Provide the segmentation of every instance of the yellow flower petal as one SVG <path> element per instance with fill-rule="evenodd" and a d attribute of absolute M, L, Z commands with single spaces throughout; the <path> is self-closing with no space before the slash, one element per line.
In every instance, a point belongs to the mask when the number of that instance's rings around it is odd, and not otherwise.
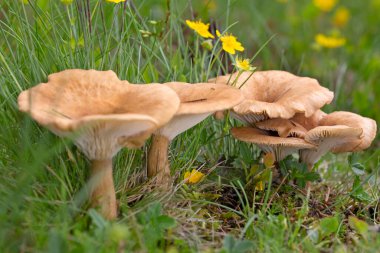
<path fill-rule="evenodd" d="M 195 169 L 194 169 L 190 172 L 186 172 L 184 175 L 184 179 L 187 183 L 192 184 L 198 183 L 205 175 L 201 172 L 200 172 Z"/>
<path fill-rule="evenodd" d="M 216 33 L 217 37 L 220 37 L 221 35 L 220 31 L 218 30 L 216 30 Z"/>
<path fill-rule="evenodd" d="M 235 64 L 234 64 L 238 69 L 246 71 L 252 70 L 253 68 L 250 64 L 250 60 L 248 59 L 241 59 L 238 57 L 236 57 L 235 62 Z"/>
<path fill-rule="evenodd" d="M 344 46 L 346 43 L 346 39 L 343 37 L 331 36 L 327 36 L 323 34 L 317 34 L 315 37 L 315 42 L 319 45 L 326 48 L 336 48 Z"/>
<path fill-rule="evenodd" d="M 263 191 L 264 189 L 264 185 L 262 181 L 259 181 L 255 186 L 255 190 L 259 191 Z"/>
<path fill-rule="evenodd" d="M 108 2 L 117 3 L 124 2 L 127 0 L 105 0 Z"/>
<path fill-rule="evenodd" d="M 223 50 L 233 55 L 234 53 L 235 55 L 235 50 L 240 51 L 244 51 L 244 47 L 242 45 L 237 39 L 235 36 L 226 34 L 226 35 L 221 36 L 220 39 L 222 43 L 222 46 Z"/>
<path fill-rule="evenodd" d="M 214 36 L 209 32 L 209 28 L 210 24 L 204 24 L 203 22 L 199 21 L 195 21 L 186 20 L 186 24 L 193 30 L 199 34 L 201 36 L 205 38 L 214 38 Z"/>
<path fill-rule="evenodd" d="M 61 0 L 61 4 L 62 3 L 66 5 L 68 5 L 72 4 L 73 0 Z"/>
<path fill-rule="evenodd" d="M 337 0 L 313 0 L 314 5 L 319 9 L 322 11 L 327 12 L 331 11 L 335 6 L 337 4 Z"/>
<path fill-rule="evenodd" d="M 338 27 L 345 27 L 348 22 L 350 18 L 350 11 L 345 7 L 340 7 L 335 13 L 333 19 L 333 24 Z"/>

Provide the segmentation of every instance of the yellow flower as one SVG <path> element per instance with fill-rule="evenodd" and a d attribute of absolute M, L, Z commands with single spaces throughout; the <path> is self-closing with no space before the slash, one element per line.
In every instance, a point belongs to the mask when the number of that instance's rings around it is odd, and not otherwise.
<path fill-rule="evenodd" d="M 348 22 L 350 18 L 350 11 L 345 7 L 340 7 L 335 13 L 333 19 L 333 24 L 338 27 L 345 27 Z"/>
<path fill-rule="evenodd" d="M 209 32 L 209 28 L 210 24 L 205 24 L 201 21 L 195 21 L 195 22 L 188 20 L 186 20 L 186 24 L 193 30 L 199 34 L 201 36 L 205 38 L 214 38 L 214 36 Z"/>
<path fill-rule="evenodd" d="M 226 34 L 226 35 L 221 36 L 220 39 L 222 42 L 222 46 L 223 50 L 233 55 L 234 53 L 235 55 L 235 50 L 240 51 L 244 51 L 244 47 L 242 45 L 237 39 L 235 36 Z"/>
<path fill-rule="evenodd" d="M 344 46 L 346 44 L 346 40 L 344 37 L 332 36 L 327 36 L 323 34 L 318 34 L 315 36 L 315 40 L 317 44 L 323 47 L 330 48 L 336 48 Z"/>
<path fill-rule="evenodd" d="M 216 30 L 216 33 L 217 37 L 220 37 L 221 35 L 220 31 L 218 30 Z"/>
<path fill-rule="evenodd" d="M 127 0 L 105 0 L 108 2 L 117 3 L 124 2 Z"/>
<path fill-rule="evenodd" d="M 205 1 L 203 1 L 205 5 L 206 3 L 206 8 L 212 11 L 216 9 L 217 6 L 215 0 L 204 0 Z"/>
<path fill-rule="evenodd" d="M 263 181 L 259 181 L 255 186 L 255 190 L 259 191 L 263 191 L 264 190 L 264 186 Z"/>
<path fill-rule="evenodd" d="M 187 183 L 194 184 L 199 182 L 205 175 L 201 172 L 200 172 L 195 169 L 194 169 L 190 172 L 186 172 L 184 175 L 184 179 Z"/>
<path fill-rule="evenodd" d="M 338 0 L 313 0 L 314 5 L 319 9 L 322 11 L 327 12 L 331 11 L 335 6 L 336 5 Z"/>
<path fill-rule="evenodd" d="M 73 0 L 61 0 L 61 1 L 63 4 L 68 5 L 72 4 Z"/>
<path fill-rule="evenodd" d="M 234 64 L 238 69 L 246 71 L 253 70 L 253 68 L 250 64 L 249 59 L 241 59 L 238 57 L 236 57 L 235 62 L 235 64 Z"/>

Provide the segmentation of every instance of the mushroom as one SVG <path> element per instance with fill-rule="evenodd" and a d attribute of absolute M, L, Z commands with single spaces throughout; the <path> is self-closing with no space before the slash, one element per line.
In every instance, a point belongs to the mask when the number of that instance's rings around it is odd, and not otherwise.
<path fill-rule="evenodd" d="M 208 81 L 210 82 L 221 82 L 226 84 L 231 83 L 235 86 L 240 88 L 245 98 L 243 102 L 233 108 L 232 116 L 240 120 L 249 125 L 255 126 L 255 123 L 270 118 L 280 118 L 287 119 L 291 118 L 297 113 L 303 113 L 306 117 L 310 117 L 319 109 L 326 104 L 329 104 L 333 98 L 333 93 L 326 88 L 320 86 L 316 79 L 305 77 L 300 77 L 284 71 L 272 70 L 268 71 L 260 71 L 252 73 L 248 71 L 241 73 L 237 72 L 231 75 L 219 76 Z"/>
<path fill-rule="evenodd" d="M 114 72 L 110 71 L 82 70 L 72 69 L 49 75 L 47 83 L 42 83 L 21 93 L 18 98 L 19 109 L 27 113 L 40 124 L 46 127 L 57 135 L 71 138 L 78 147 L 92 163 L 89 183 L 90 195 L 92 206 L 100 206 L 100 212 L 106 219 L 114 219 L 117 215 L 115 192 L 112 175 L 112 157 L 122 148 L 126 146 L 135 147 L 144 143 L 145 139 L 155 130 L 169 121 L 179 107 L 179 98 L 173 90 L 163 85 L 134 85 L 119 80 Z"/>
<path fill-rule="evenodd" d="M 308 132 L 305 137 L 305 140 L 318 146 L 318 148 L 314 150 L 301 150 L 300 155 L 301 161 L 306 163 L 310 171 L 314 164 L 318 161 L 320 157 L 327 153 L 331 149 L 338 145 L 340 145 L 350 141 L 355 141 L 359 140 L 362 133 L 362 128 L 354 128 L 342 125 L 336 125 L 334 126 L 320 126 L 313 129 Z"/>
<path fill-rule="evenodd" d="M 356 140 L 353 142 L 348 142 L 342 145 L 337 145 L 331 150 L 333 153 L 352 152 L 360 151 L 368 148 L 376 136 L 377 126 L 376 121 L 370 118 L 364 117 L 360 115 L 351 112 L 341 111 L 337 111 L 327 115 L 320 121 L 320 125 L 323 126 L 344 125 L 355 128 L 360 128 L 363 130 L 360 140 Z"/>
<path fill-rule="evenodd" d="M 353 152 L 362 150 L 368 148 L 375 137 L 377 127 L 375 121 L 369 118 L 363 117 L 354 113 L 341 111 L 337 112 L 334 112 L 323 117 L 319 122 L 319 126 L 312 129 L 305 135 L 305 140 L 318 146 L 317 150 L 301 150 L 300 154 L 301 156 L 301 161 L 306 163 L 310 170 L 318 159 L 329 151 L 336 153 L 349 152 Z"/>
<path fill-rule="evenodd" d="M 243 98 L 240 91 L 238 89 L 222 84 L 200 83 L 193 84 L 177 82 L 170 82 L 163 84 L 174 90 L 178 95 L 181 101 L 180 106 L 174 117 L 166 125 L 162 127 L 153 134 L 151 146 L 148 155 L 148 160 L 147 173 L 150 178 L 156 176 L 156 184 L 167 185 L 170 181 L 170 168 L 168 158 L 168 150 L 170 143 L 176 136 L 194 126 L 216 111 L 225 110 L 234 106 L 241 102 Z"/>
<path fill-rule="evenodd" d="M 314 144 L 306 142 L 306 141 L 300 138 L 291 137 L 285 138 L 276 136 L 272 136 L 266 131 L 250 127 L 240 127 L 236 128 L 232 128 L 231 132 L 234 138 L 245 142 L 252 143 L 258 146 L 262 150 L 266 153 L 273 153 L 277 162 L 283 160 L 287 156 L 301 149 L 315 149 L 316 147 Z"/>

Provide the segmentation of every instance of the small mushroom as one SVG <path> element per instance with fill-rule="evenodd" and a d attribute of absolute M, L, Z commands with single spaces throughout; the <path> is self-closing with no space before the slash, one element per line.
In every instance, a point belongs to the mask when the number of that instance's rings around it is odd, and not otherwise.
<path fill-rule="evenodd" d="M 375 121 L 369 118 L 363 117 L 354 113 L 339 111 L 324 116 L 319 122 L 319 126 L 310 130 L 305 137 L 305 140 L 318 145 L 318 149 L 314 151 L 307 150 L 303 150 L 300 152 L 301 156 L 301 161 L 305 162 L 308 166 L 310 168 L 318 161 L 321 156 L 330 151 L 335 153 L 350 152 L 355 152 L 368 148 L 375 137 L 377 127 Z"/>
<path fill-rule="evenodd" d="M 377 126 L 376 121 L 370 118 L 364 117 L 354 113 L 350 112 L 341 111 L 337 111 L 327 115 L 320 121 L 320 125 L 323 126 L 344 125 L 355 128 L 360 128 L 363 130 L 360 140 L 354 140 L 354 142 L 348 142 L 342 145 L 335 146 L 331 151 L 334 153 L 350 152 L 354 152 L 363 150 L 369 147 L 376 136 Z"/>
<path fill-rule="evenodd" d="M 148 155 L 148 160 L 147 173 L 150 178 L 156 176 L 156 183 L 164 185 L 170 182 L 170 168 L 168 158 L 168 150 L 170 143 L 176 136 L 194 126 L 217 111 L 226 110 L 236 105 L 242 101 L 243 97 L 238 89 L 222 84 L 200 83 L 192 84 L 177 82 L 172 82 L 163 84 L 174 90 L 178 95 L 181 101 L 180 106 L 174 117 L 169 122 L 154 133 L 152 139 L 152 143 Z"/>
<path fill-rule="evenodd" d="M 247 71 L 240 74 L 237 72 L 231 75 L 221 76 L 210 80 L 210 82 L 221 82 L 227 84 L 229 83 L 240 88 L 245 98 L 243 102 L 233 108 L 233 116 L 249 125 L 255 126 L 255 123 L 270 118 L 277 118 L 290 119 L 297 113 L 303 113 L 306 117 L 310 117 L 319 109 L 326 104 L 329 104 L 333 98 L 333 92 L 321 86 L 316 79 L 305 77 L 300 77 L 284 71 L 273 70 L 269 71 L 259 71 L 254 73 Z"/>
<path fill-rule="evenodd" d="M 342 125 L 336 125 L 334 126 L 319 126 L 309 131 L 305 136 L 305 140 L 318 146 L 318 148 L 314 150 L 300 150 L 300 157 L 301 161 L 307 164 L 310 171 L 319 158 L 335 147 L 351 141 L 355 141 L 359 140 L 362 133 L 362 128 L 354 128 Z"/>
<path fill-rule="evenodd" d="M 277 162 L 283 160 L 287 156 L 293 153 L 297 152 L 301 149 L 314 149 L 317 147 L 313 144 L 309 143 L 304 140 L 300 138 L 291 137 L 285 138 L 276 136 L 272 136 L 266 131 L 250 127 L 240 127 L 236 128 L 232 128 L 231 132 L 234 138 L 245 142 L 252 143 L 258 146 L 262 150 L 266 153 L 273 153 Z"/>
<path fill-rule="evenodd" d="M 49 75 L 47 83 L 42 83 L 21 93 L 18 98 L 19 109 L 27 113 L 40 124 L 48 128 L 57 135 L 71 138 L 74 142 L 92 163 L 90 179 L 90 197 L 93 206 L 100 206 L 100 211 L 105 218 L 112 219 L 117 216 L 115 192 L 112 175 L 112 157 L 122 148 L 126 146 L 136 146 L 144 141 L 156 129 L 169 121 L 179 107 L 179 98 L 173 90 L 163 85 L 134 85 L 119 80 L 114 72 L 110 71 L 83 70 L 72 69 Z M 134 143 L 128 140 L 133 137 Z"/>

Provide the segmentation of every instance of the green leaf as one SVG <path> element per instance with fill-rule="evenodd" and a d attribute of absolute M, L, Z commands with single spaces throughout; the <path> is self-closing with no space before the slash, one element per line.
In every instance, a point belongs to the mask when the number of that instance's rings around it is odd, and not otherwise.
<path fill-rule="evenodd" d="M 219 252 L 231 253 L 240 252 L 238 253 L 243 253 L 249 251 L 253 246 L 253 242 L 246 240 L 237 240 L 233 237 L 230 235 L 226 235 L 224 239 L 223 245 L 223 249 Z"/>
<path fill-rule="evenodd" d="M 334 217 L 327 217 L 320 220 L 320 225 L 321 231 L 323 236 L 327 236 L 338 231 L 340 222 L 337 216 Z"/>
<path fill-rule="evenodd" d="M 349 219 L 349 224 L 351 228 L 360 234 L 363 235 L 367 234 L 369 225 L 364 221 L 361 220 L 354 216 L 350 216 Z"/>
<path fill-rule="evenodd" d="M 176 225 L 176 221 L 172 218 L 168 216 L 164 215 L 162 215 L 157 218 L 158 225 L 159 223 L 160 228 L 165 229 L 174 228 Z"/>
<path fill-rule="evenodd" d="M 364 189 L 361 184 L 361 182 L 359 176 L 356 176 L 353 185 L 352 190 L 350 194 L 350 195 L 352 198 L 361 202 L 369 202 L 371 201 L 371 197 L 370 196 Z"/>
<path fill-rule="evenodd" d="M 365 168 L 362 164 L 358 163 L 353 163 L 355 164 L 352 164 L 351 168 L 356 175 L 364 175 L 365 173 Z"/>
<path fill-rule="evenodd" d="M 107 225 L 107 221 L 94 209 L 90 209 L 88 212 L 88 214 L 91 218 L 93 223 L 97 228 L 104 229 Z"/>

